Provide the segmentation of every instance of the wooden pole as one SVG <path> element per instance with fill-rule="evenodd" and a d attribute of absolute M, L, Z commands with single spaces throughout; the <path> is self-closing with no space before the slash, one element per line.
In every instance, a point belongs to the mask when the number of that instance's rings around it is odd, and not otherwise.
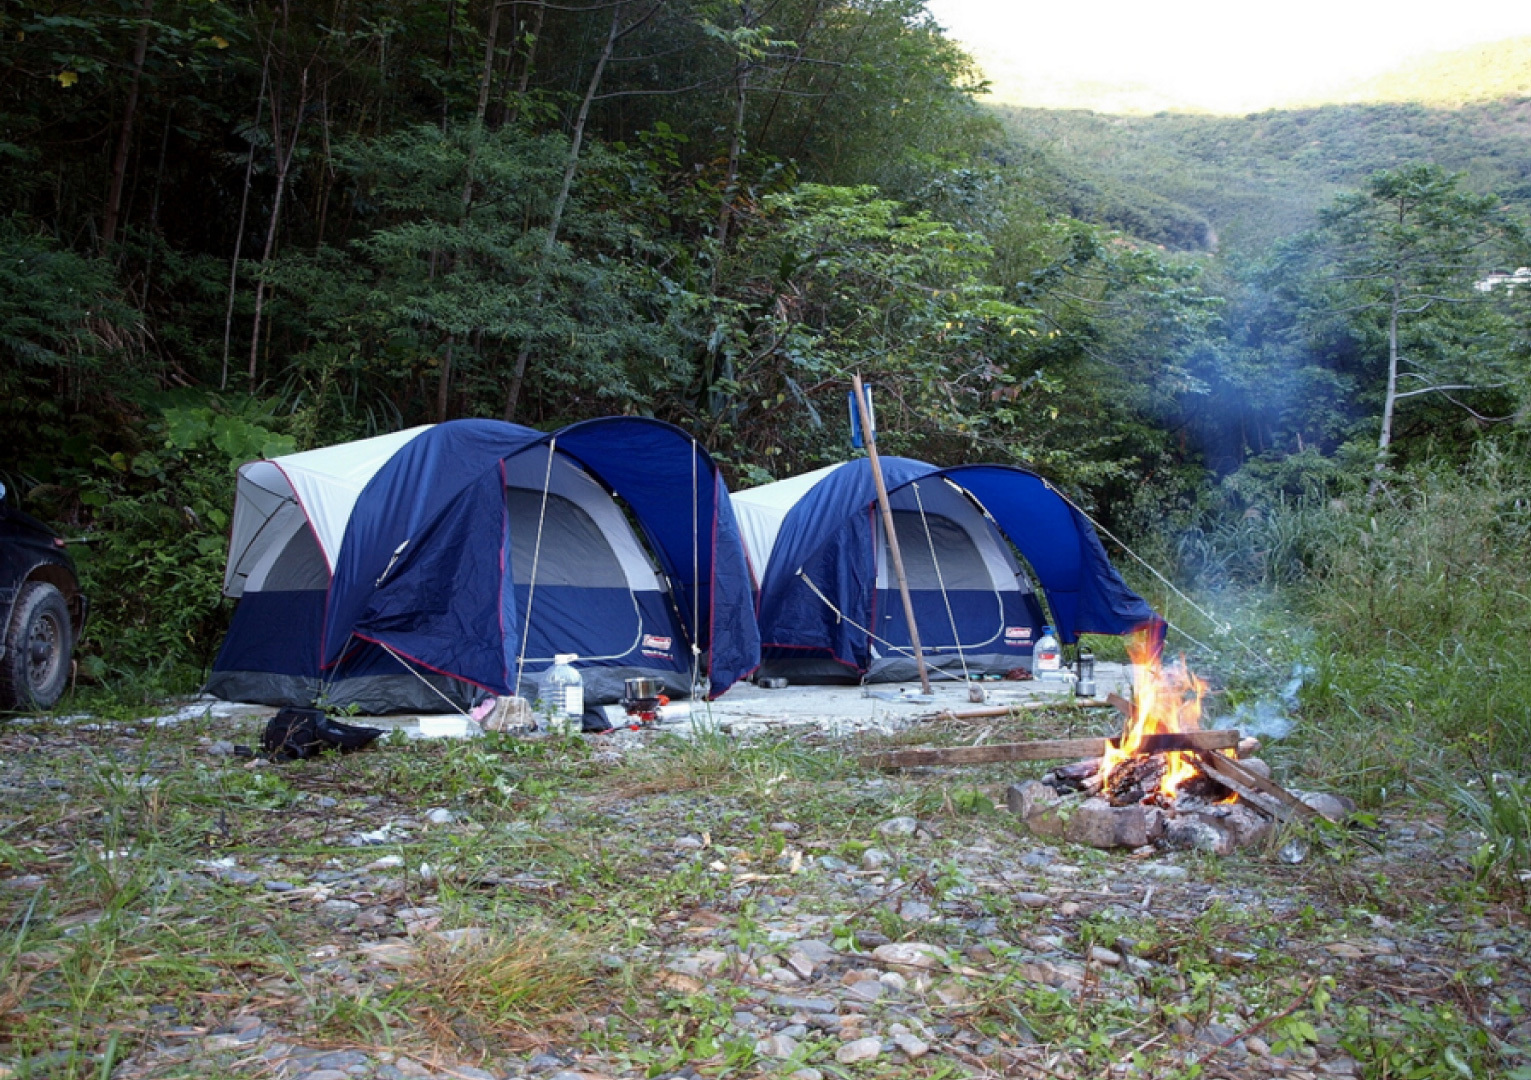
<path fill-rule="evenodd" d="M 862 756 L 859 760 L 864 767 L 884 769 L 1078 758 L 1097 758 L 1120 740 L 1103 738 L 1076 738 L 1003 744 L 933 748 L 916 748 L 883 752 Z M 1146 736 L 1136 752 L 1143 754 L 1206 751 L 1234 748 L 1241 737 L 1238 731 L 1215 730 Z M 1221 764 L 1229 760 L 1216 754 Z"/>
<path fill-rule="evenodd" d="M 861 376 L 858 372 L 853 377 L 854 398 L 865 441 L 894 570 L 899 587 L 923 693 L 930 696 L 933 692 L 924 659 L 913 607 L 889 501 L 878 454 L 870 416 L 866 404 Z"/>

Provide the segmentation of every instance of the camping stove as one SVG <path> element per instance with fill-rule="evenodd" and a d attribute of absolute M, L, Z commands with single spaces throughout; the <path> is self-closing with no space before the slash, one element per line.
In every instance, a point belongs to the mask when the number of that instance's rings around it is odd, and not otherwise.
<path fill-rule="evenodd" d="M 624 695 L 620 702 L 628 717 L 646 724 L 653 724 L 658 718 L 660 708 L 669 702 L 669 698 L 661 693 L 661 685 L 658 680 L 641 677 L 624 679 Z"/>

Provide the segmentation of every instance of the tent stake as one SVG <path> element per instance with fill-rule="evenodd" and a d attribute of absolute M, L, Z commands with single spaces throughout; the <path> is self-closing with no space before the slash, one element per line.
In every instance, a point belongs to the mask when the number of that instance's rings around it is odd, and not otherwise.
<path fill-rule="evenodd" d="M 933 692 L 924 658 L 888 496 L 881 468 L 871 421 L 866 404 L 861 376 L 857 372 L 853 377 L 854 397 L 866 445 L 892 561 L 899 587 L 923 693 L 930 696 Z"/>

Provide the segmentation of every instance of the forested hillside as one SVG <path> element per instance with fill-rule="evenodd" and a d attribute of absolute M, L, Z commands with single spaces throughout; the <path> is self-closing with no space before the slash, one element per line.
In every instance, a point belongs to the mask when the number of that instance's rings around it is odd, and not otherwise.
<path fill-rule="evenodd" d="M 85 652 L 87 677 L 185 686 L 216 649 L 228 612 L 218 593 L 235 465 L 252 457 L 462 416 L 498 417 L 544 427 L 611 412 L 654 415 L 694 431 L 740 485 L 792 474 L 845 456 L 844 393 L 858 370 L 876 385 L 885 449 L 937 462 L 1000 461 L 1032 466 L 1118 528 L 1154 544 L 1305 490 L 1339 491 L 1382 468 L 1466 457 L 1483 437 L 1518 424 L 1527 377 L 1525 290 L 1474 288 L 1492 271 L 1531 263 L 1515 208 L 1531 198 L 1530 109 L 1523 98 L 1464 106 L 1348 105 L 1233 119 L 990 111 L 973 94 L 981 76 L 915 0 L 671 0 L 258 3 L 58 2 L 4 7 L 0 20 L 0 416 L 0 475 L 20 504 L 75 534 L 98 612 Z"/>
<path fill-rule="evenodd" d="M 1148 116 L 1113 116 L 1088 112 L 1006 108 L 999 113 L 1017 140 L 1045 158 L 1059 204 L 1071 213 L 1176 249 L 1258 254 L 1275 240 L 1314 225 L 1318 209 L 1376 171 L 1425 160 L 1465 174 L 1470 188 L 1495 193 L 1521 208 L 1531 205 L 1531 99 L 1523 95 L 1489 102 L 1430 106 L 1414 103 L 1337 104 L 1232 118 L 1172 112 Z"/>

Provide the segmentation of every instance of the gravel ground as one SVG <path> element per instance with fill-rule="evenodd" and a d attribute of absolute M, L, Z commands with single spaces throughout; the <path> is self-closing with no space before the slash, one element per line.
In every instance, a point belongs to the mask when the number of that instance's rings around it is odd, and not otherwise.
<path fill-rule="evenodd" d="M 192 704 L 168 718 L 0 726 L 0 905 L 12 942 L 0 978 L 0 1077 L 280 1077 L 290 1080 L 525 1077 L 900 1076 L 1531 1077 L 1531 940 L 1522 906 L 1477 887 L 1468 863 L 1475 841 L 1428 807 L 1404 806 L 1345 834 L 1283 835 L 1280 846 L 1230 857 L 1104 852 L 1037 841 L 1003 810 L 1003 788 L 1019 774 L 1001 767 L 882 776 L 856 769 L 851 754 L 915 740 L 906 714 L 862 731 L 794 729 L 789 744 L 712 734 L 704 747 L 653 730 L 584 737 L 562 747 L 534 739 L 384 745 L 349 757 L 275 765 L 240 755 L 256 739 L 262 713 Z M 464 1005 L 467 982 L 431 987 L 460 958 L 526 939 L 540 926 L 591 969 L 582 998 L 540 1018 L 495 1023 Z M 185 973 L 152 975 L 145 953 L 164 950 L 175 921 L 242 921 L 234 941 L 183 931 Z M 105 979 L 117 989 L 87 997 L 72 971 L 87 937 Z M 110 870 L 153 861 L 157 886 L 133 894 Z M 973 728 L 924 724 L 920 736 L 970 742 Z M 116 894 L 82 883 L 82 866 L 112 878 Z"/>

